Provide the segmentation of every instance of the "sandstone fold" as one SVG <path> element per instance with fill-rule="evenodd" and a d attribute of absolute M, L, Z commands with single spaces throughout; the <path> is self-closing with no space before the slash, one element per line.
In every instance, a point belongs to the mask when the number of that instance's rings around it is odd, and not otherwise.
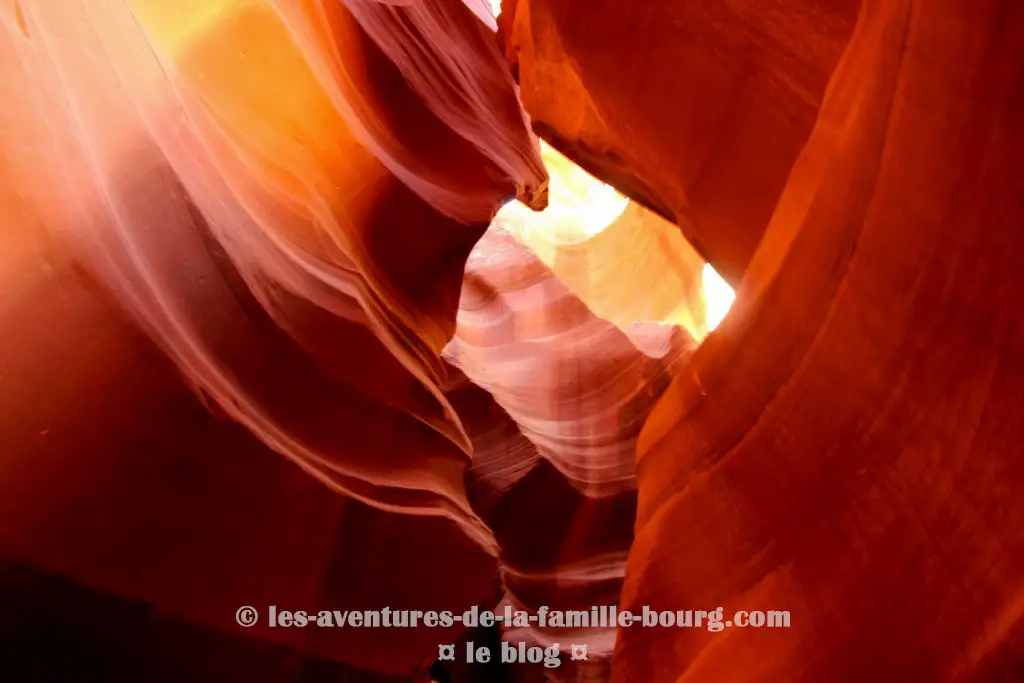
<path fill-rule="evenodd" d="M 670 382 L 672 372 L 692 351 L 695 342 L 684 328 L 659 321 L 635 321 L 620 327 L 598 316 L 542 260 L 504 227 L 510 216 L 499 214 L 468 259 L 456 335 L 444 354 L 473 383 L 461 382 L 449 391 L 475 445 L 474 462 L 468 473 L 471 501 L 492 530 L 502 551 L 498 558 L 504 606 L 536 614 L 539 609 L 589 611 L 593 605 L 618 605 L 636 506 L 635 453 L 637 436 L 655 402 Z M 571 642 L 588 644 L 587 662 L 566 662 L 556 670 L 511 667 L 516 681 L 608 679 L 617 630 L 593 624 L 567 628 L 504 624 L 503 637 L 507 643 L 549 647 L 556 643 L 568 653 Z M 572 217 L 558 215 L 557 174 L 552 173 L 552 216 L 537 214 L 526 224 L 571 227 Z M 586 260 L 575 259 L 563 271 L 580 285 L 601 268 L 588 269 Z M 620 300 L 587 290 L 596 304 L 606 300 L 613 310 Z M 645 224 L 630 213 L 619 220 L 638 229 Z M 638 253 L 638 258 L 667 258 L 663 252 Z M 588 241 L 576 244 L 578 257 L 589 253 Z M 687 305 L 683 297 L 666 312 Z M 600 264 L 601 248 L 595 244 L 594 254 Z"/>
<path fill-rule="evenodd" d="M 0 538 L 4 558 L 192 625 L 215 643 L 223 630 L 349 664 L 356 671 L 423 678 L 445 636 L 443 629 L 307 632 L 238 628 L 231 617 L 239 605 L 345 608 L 463 609 L 493 598 L 496 542 L 467 499 L 464 476 L 473 446 L 442 388 L 447 373 L 439 355 L 453 333 L 465 259 L 499 207 L 517 195 L 541 208 L 546 180 L 536 140 L 526 126 L 511 79 L 488 28 L 460 3 L 188 2 L 26 2 L 0 5 L 0 130 L 5 244 L 4 278 L 13 284 L 2 304 L 4 378 Z M 448 559 L 412 576 L 408 568 L 429 564 L 432 552 Z M 132 637 L 112 625 L 111 640 Z M 81 619 L 70 606 L 58 618 Z"/>
<path fill-rule="evenodd" d="M 1019 460 L 1023 330 L 1014 298 L 1023 288 L 1024 192 L 1018 162 L 1023 149 L 1024 16 L 1012 2 L 868 2 L 829 86 L 813 131 L 795 165 L 727 319 L 704 343 L 649 417 L 638 446 L 639 495 L 636 537 L 627 566 L 623 608 L 657 604 L 662 609 L 790 610 L 792 628 L 725 631 L 637 629 L 622 631 L 615 661 L 615 681 L 861 681 L 866 680 L 1001 681 L 1019 678 L 1024 570 L 1024 509 L 1017 494 L 1024 482 Z"/>
<path fill-rule="evenodd" d="M 506 3 L 500 19 L 507 57 L 518 75 L 523 101 L 537 132 L 586 169 L 678 225 L 691 244 L 733 285 L 738 282 L 761 238 L 794 161 L 813 127 L 824 90 L 851 32 L 860 1 L 772 0 L 768 2 L 681 0 L 665 2 L 518 0 Z"/>
<path fill-rule="evenodd" d="M 213 679 L 374 681 L 485 680 L 677 683 L 1018 682 L 1024 654 L 1024 472 L 1017 458 L 1024 435 L 1024 327 L 1018 308 L 1024 285 L 1024 15 L 1019 0 L 503 1 L 497 22 L 484 0 L 0 0 L 0 601 L 25 641 L 35 618 L 102 659 L 103 679 Z M 500 628 L 286 629 L 231 621 L 239 605 L 299 610 L 583 609 L 608 604 L 627 610 L 788 611 L 789 628 Z M 561 668 L 436 666 L 439 644 L 487 638 L 564 648 Z M 733 310 L 718 324 L 709 264 L 739 289 Z M 587 642 L 590 661 L 567 663 L 566 646 Z"/>
<path fill-rule="evenodd" d="M 491 32 L 464 5 L 438 2 L 401 6 L 356 0 L 346 3 L 310 2 L 225 2 L 197 29 L 159 3 L 24 2 L 3 16 L 18 109 L 9 134 L 22 184 L 33 197 L 43 223 L 68 244 L 171 358 L 200 394 L 329 486 L 382 509 L 450 517 L 487 547 L 490 535 L 468 507 L 460 478 L 471 445 L 441 390 L 440 351 L 452 333 L 464 259 L 499 205 L 518 194 L 541 195 L 546 176 Z"/>

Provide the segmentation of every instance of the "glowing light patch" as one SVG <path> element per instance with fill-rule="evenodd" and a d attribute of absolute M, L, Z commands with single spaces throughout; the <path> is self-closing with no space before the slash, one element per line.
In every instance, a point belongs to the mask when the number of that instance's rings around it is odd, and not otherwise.
<path fill-rule="evenodd" d="M 630 204 L 630 200 L 612 187 L 595 178 L 557 151 L 546 142 L 540 140 L 541 155 L 550 176 L 549 195 L 549 205 L 543 212 L 535 213 L 515 200 L 502 207 L 497 218 L 517 236 L 523 237 L 530 232 L 539 232 L 545 234 L 551 242 L 565 245 L 583 242 L 597 235 L 619 218 Z"/>
<path fill-rule="evenodd" d="M 735 299 L 735 292 L 721 277 L 710 264 L 705 264 L 702 273 L 702 282 L 705 296 L 707 325 L 709 331 L 714 329 L 719 325 L 726 315 Z"/>

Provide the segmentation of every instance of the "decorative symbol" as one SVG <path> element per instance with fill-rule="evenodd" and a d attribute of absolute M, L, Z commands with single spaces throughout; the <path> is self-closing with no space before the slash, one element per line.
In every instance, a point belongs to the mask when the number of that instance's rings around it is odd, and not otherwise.
<path fill-rule="evenodd" d="M 571 661 L 577 661 L 581 660 L 586 661 L 588 660 L 587 649 L 587 644 L 578 645 L 574 643 L 571 648 Z"/>
<path fill-rule="evenodd" d="M 236 612 L 236 622 L 241 626 L 246 628 L 254 626 L 258 619 L 258 613 L 256 609 L 250 606 L 242 606 Z"/>
<path fill-rule="evenodd" d="M 446 645 L 439 645 L 439 652 L 438 659 L 441 661 L 454 661 L 455 657 L 455 648 L 454 644 L 448 644 Z"/>

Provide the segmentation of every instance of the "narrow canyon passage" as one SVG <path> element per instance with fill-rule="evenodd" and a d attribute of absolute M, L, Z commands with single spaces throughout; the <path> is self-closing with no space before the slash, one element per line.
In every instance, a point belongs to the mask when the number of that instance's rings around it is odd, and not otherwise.
<path fill-rule="evenodd" d="M 607 0 L 10 0 L 0 5 L 0 527 L 0 668 L 15 681 L 476 681 L 1016 683 L 1024 679 L 1024 470 L 1020 462 L 1024 335 L 1017 303 L 1024 290 L 1024 7 L 1013 0 L 797 0 L 630 3 Z"/>

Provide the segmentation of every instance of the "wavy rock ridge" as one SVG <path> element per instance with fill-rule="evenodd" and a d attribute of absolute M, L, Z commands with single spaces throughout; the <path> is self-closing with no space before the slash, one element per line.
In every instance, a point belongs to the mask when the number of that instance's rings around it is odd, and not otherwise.
<path fill-rule="evenodd" d="M 1024 335 L 1015 306 L 1022 287 L 1024 15 L 1012 0 L 589 3 L 584 11 L 567 0 L 506 0 L 494 24 L 484 3 L 228 0 L 213 3 L 22 1 L 0 5 L 0 131 L 0 220 L 5 227 L 0 357 L 0 552 L 12 622 L 58 629 L 69 654 L 87 637 L 97 675 L 110 679 L 212 680 L 228 670 L 247 680 L 448 680 L 777 681 L 1015 681 L 1021 676 L 1024 546 L 1018 453 Z M 229 619 L 239 604 L 460 610 L 506 603 L 523 608 L 789 609 L 793 628 L 709 632 L 691 629 L 505 629 L 506 641 L 588 641 L 592 659 L 558 668 L 436 666 L 437 644 L 489 637 L 450 629 L 241 629 Z M 712 335 L 701 278 L 707 260 L 738 288 L 736 306 Z M 67 677 L 61 666 L 27 627 L 12 630 L 18 667 Z M 623 194 L 594 181 L 536 137 L 534 131 Z"/>

